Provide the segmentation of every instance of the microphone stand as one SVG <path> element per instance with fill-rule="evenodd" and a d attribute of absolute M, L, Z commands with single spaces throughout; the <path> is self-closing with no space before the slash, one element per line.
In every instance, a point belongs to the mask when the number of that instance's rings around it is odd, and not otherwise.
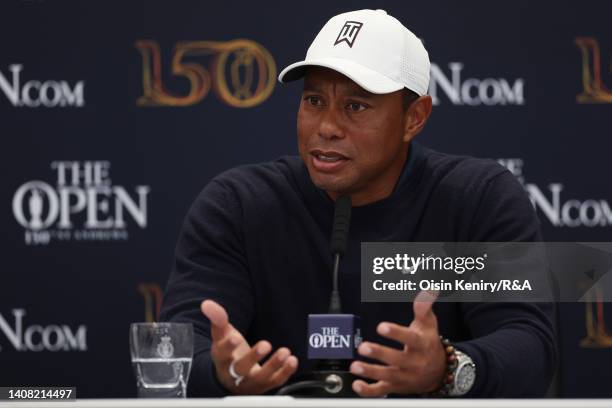
<path fill-rule="evenodd" d="M 304 376 L 307 379 L 293 383 L 281 388 L 276 395 L 290 395 L 313 398 L 318 397 L 355 398 L 359 396 L 352 390 L 352 382 L 358 378 L 349 371 L 349 361 L 337 359 L 320 360 L 315 371 Z M 332 233 L 332 252 L 334 257 L 333 274 L 333 283 L 328 314 L 342 314 L 341 301 L 338 286 L 338 280 L 340 259 L 345 251 L 348 232 L 348 224 L 350 217 L 350 197 L 341 195 L 336 202 L 336 210 L 334 216 L 334 225 Z"/>

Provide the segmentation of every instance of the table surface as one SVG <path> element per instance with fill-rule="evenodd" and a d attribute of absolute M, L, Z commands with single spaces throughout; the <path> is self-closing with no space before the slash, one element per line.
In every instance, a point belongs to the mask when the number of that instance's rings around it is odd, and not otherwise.
<path fill-rule="evenodd" d="M 249 396 L 245 397 L 229 397 L 217 399 L 81 399 L 70 401 L 40 401 L 0 402 L 0 408 L 8 407 L 15 408 L 81 408 L 193 408 L 197 407 L 216 408 L 266 407 L 273 408 L 320 408 L 324 407 L 339 408 L 355 407 L 360 408 L 370 407 L 451 408 L 482 408 L 486 407 L 509 408 L 589 408 L 612 407 L 612 399 L 465 399 L 317 399 L 265 396 Z"/>

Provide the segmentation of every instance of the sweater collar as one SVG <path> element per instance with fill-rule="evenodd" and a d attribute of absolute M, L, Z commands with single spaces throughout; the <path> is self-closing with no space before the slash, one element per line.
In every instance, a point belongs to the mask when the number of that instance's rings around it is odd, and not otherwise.
<path fill-rule="evenodd" d="M 419 177 L 420 167 L 424 160 L 424 154 L 423 147 L 419 144 L 413 141 L 410 145 L 408 155 L 399 178 L 391 195 L 381 200 L 358 207 L 353 208 L 358 211 L 362 209 L 383 207 L 394 201 L 404 192 L 412 188 Z M 310 177 L 306 166 L 300 158 L 299 183 L 307 199 L 311 204 L 315 204 L 333 207 L 334 202 L 325 191 L 315 186 Z"/>

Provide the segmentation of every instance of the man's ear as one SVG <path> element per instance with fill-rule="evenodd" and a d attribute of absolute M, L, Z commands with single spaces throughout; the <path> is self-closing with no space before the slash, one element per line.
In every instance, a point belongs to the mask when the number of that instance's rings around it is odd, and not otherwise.
<path fill-rule="evenodd" d="M 408 142 L 414 138 L 424 127 L 432 111 L 432 98 L 428 95 L 424 95 L 413 101 L 405 112 L 406 118 L 404 130 L 404 134 L 403 141 Z"/>

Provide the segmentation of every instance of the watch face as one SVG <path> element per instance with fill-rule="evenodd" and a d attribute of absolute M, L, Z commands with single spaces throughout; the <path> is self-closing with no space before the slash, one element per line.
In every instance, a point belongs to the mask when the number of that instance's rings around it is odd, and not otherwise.
<path fill-rule="evenodd" d="M 464 364 L 458 368 L 456 376 L 456 381 L 455 385 L 457 390 L 460 395 L 468 392 L 471 388 L 475 380 L 475 365 L 472 363 Z"/>

